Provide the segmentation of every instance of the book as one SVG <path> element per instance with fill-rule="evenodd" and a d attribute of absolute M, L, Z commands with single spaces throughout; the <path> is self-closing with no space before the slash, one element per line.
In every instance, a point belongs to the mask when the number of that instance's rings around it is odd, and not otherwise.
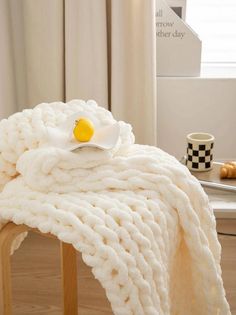
<path fill-rule="evenodd" d="M 198 36 L 183 19 L 174 12 L 165 0 L 156 0 L 156 66 L 157 76 L 199 76 L 201 67 L 201 41 Z"/>

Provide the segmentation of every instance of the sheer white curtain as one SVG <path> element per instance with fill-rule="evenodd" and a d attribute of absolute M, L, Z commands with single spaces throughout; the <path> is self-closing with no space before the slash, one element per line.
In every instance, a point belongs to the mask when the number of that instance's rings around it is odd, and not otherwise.
<path fill-rule="evenodd" d="M 73 98 L 94 99 L 101 105 L 111 109 L 116 119 L 124 119 L 133 125 L 137 140 L 139 143 L 155 144 L 156 138 L 156 114 L 155 35 L 155 0 L 149 0 L 49 0 L 34 1 L 30 0 L 1 0 L 0 5 L 0 42 L 1 48 L 0 69 L 0 118 L 6 117 L 13 112 L 28 107 L 32 107 L 41 102 L 47 102 L 60 100 L 67 101 Z"/>

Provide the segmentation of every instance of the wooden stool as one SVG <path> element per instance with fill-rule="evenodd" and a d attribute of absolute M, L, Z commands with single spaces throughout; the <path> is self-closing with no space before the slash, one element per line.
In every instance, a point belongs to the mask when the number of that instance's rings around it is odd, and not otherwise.
<path fill-rule="evenodd" d="M 4 226 L 2 230 L 0 230 L 0 315 L 12 315 L 12 304 L 11 281 L 11 274 L 10 257 L 11 247 L 13 242 L 18 235 L 24 232 L 31 231 L 38 233 L 44 236 L 52 238 L 57 238 L 51 234 L 44 234 L 36 229 L 32 229 L 25 225 L 17 225 L 10 222 Z M 72 245 L 61 242 L 60 244 L 61 250 L 61 267 L 62 277 L 63 297 L 63 301 L 64 315 L 78 315 L 77 288 L 77 274 L 76 251 Z"/>

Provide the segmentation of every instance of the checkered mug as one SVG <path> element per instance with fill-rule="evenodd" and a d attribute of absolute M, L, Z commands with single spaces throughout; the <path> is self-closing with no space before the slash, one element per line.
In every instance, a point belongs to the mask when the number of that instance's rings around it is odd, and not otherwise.
<path fill-rule="evenodd" d="M 213 158 L 213 153 L 212 153 L 214 145 L 214 141 L 215 139 L 213 135 L 206 133 L 192 133 L 187 135 L 187 153 L 186 164 L 189 169 L 193 171 L 206 171 L 211 170 L 212 166 Z"/>

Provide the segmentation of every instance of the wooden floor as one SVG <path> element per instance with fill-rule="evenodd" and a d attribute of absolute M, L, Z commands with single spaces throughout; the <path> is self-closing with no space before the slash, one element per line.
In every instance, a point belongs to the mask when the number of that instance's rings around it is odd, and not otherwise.
<path fill-rule="evenodd" d="M 222 267 L 224 284 L 226 291 L 226 295 L 231 308 L 232 315 L 236 315 L 236 236 L 220 236 L 219 234 L 219 239 L 222 246 L 222 261 L 221 263 Z M 236 220 L 229 219 L 231 220 L 218 220 L 217 224 L 217 228 L 218 232 L 225 232 L 229 233 L 236 234 Z"/>
<path fill-rule="evenodd" d="M 60 268 L 59 243 L 52 239 L 48 239 L 35 234 L 31 233 L 21 247 L 14 255 L 12 259 L 12 271 L 13 275 L 12 280 L 13 283 L 14 315 L 27 315 L 31 314 L 40 315 L 57 315 L 62 314 L 60 302 L 61 287 L 60 278 Z M 79 291 L 79 315 L 108 315 L 112 314 L 110 307 L 106 299 L 104 291 L 99 284 L 94 278 L 89 268 L 83 264 L 79 269 L 78 279 Z M 222 264 L 223 270 L 223 276 L 228 300 L 231 305 L 232 315 L 236 315 L 236 237 L 229 237 L 221 236 L 220 238 L 223 248 Z M 221 220 L 218 225 L 218 230 L 236 233 L 236 220 L 232 221 L 223 221 Z M 81 258 L 78 253 L 78 261 L 81 265 Z"/>

